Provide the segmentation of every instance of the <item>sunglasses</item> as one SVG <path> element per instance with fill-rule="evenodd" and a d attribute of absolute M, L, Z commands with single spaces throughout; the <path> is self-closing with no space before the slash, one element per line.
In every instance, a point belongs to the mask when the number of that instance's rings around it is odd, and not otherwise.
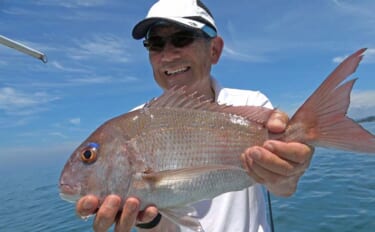
<path fill-rule="evenodd" d="M 150 51 L 162 51 L 167 42 L 170 42 L 174 47 L 178 48 L 182 48 L 191 44 L 196 40 L 194 39 L 203 38 L 209 38 L 208 36 L 201 32 L 191 31 L 180 31 L 165 37 L 160 36 L 156 35 L 152 35 L 147 38 L 143 41 L 143 44 L 146 49 Z"/>

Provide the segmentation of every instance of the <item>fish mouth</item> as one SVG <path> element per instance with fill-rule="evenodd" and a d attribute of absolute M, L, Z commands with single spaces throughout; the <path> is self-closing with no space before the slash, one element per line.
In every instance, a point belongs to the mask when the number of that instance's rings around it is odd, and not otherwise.
<path fill-rule="evenodd" d="M 79 194 L 71 195 L 70 195 L 63 193 L 58 194 L 60 195 L 60 198 L 68 202 L 73 203 L 77 202 L 80 198 L 81 197 Z"/>
<path fill-rule="evenodd" d="M 166 76 L 170 76 L 180 74 L 188 71 L 189 69 L 190 71 L 190 67 L 188 66 L 184 67 L 177 68 L 172 70 L 172 69 L 164 71 L 164 72 Z"/>
<path fill-rule="evenodd" d="M 60 184 L 59 189 L 60 187 L 60 194 L 59 194 L 62 199 L 67 201 L 70 202 L 74 203 L 75 202 L 81 197 L 79 193 L 80 193 L 80 189 L 81 188 L 77 187 L 76 188 L 66 184 Z"/>

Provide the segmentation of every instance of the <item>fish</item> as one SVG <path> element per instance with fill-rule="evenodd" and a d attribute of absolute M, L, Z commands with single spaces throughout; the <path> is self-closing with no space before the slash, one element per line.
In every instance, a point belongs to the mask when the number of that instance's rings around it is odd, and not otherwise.
<path fill-rule="evenodd" d="M 357 78 L 341 83 L 349 76 L 355 72 L 363 56 L 366 49 L 362 48 L 345 59 L 323 82 L 290 119 L 284 133 L 274 134 L 267 130 L 266 123 L 274 110 L 258 106 L 238 106 L 224 105 L 204 100 L 196 93 L 186 93 L 185 88 L 173 88 L 164 92 L 161 96 L 146 103 L 144 107 L 121 115 L 111 119 L 100 126 L 73 152 L 63 168 L 59 181 L 60 197 L 65 200 L 75 202 L 84 195 L 93 194 L 102 201 L 108 194 L 116 194 L 125 199 L 131 196 L 140 199 L 142 209 L 150 205 L 156 206 L 164 217 L 177 224 L 195 231 L 204 231 L 198 220 L 194 215 L 195 210 L 190 204 L 205 199 L 211 199 L 225 192 L 241 190 L 255 184 L 241 163 L 240 155 L 246 148 L 256 145 L 261 145 L 269 138 L 287 142 L 296 141 L 313 146 L 325 147 L 365 153 L 375 153 L 375 136 L 346 115 L 350 102 L 350 93 Z"/>

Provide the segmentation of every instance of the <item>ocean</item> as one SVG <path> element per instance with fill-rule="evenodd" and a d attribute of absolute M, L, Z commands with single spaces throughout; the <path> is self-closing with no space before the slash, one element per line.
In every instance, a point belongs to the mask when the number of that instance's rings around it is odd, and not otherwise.
<path fill-rule="evenodd" d="M 271 196 L 274 228 L 278 232 L 314 232 L 318 231 L 331 232 L 335 231 L 346 232 L 362 232 L 375 231 L 375 155 L 357 154 L 334 150 L 323 149 L 317 148 L 310 167 L 301 180 L 297 191 L 292 197 L 286 198 Z M 64 201 L 59 198 L 57 183 L 62 168 L 69 154 L 51 154 L 51 156 L 4 164 L 0 162 L 0 232 L 46 231 L 50 232 L 57 231 L 61 232 L 66 231 L 91 231 L 92 219 L 84 221 L 76 216 L 74 205 Z M 362 124 L 371 131 L 375 133 L 375 122 Z"/>

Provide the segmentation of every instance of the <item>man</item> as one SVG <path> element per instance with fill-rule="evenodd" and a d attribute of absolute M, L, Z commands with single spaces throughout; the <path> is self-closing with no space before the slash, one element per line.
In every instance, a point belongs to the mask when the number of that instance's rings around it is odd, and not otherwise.
<path fill-rule="evenodd" d="M 144 45 L 148 50 L 155 81 L 164 91 L 174 86 L 186 86 L 187 92 L 197 92 L 209 100 L 216 101 L 221 104 L 242 105 L 259 105 L 267 107 L 272 106 L 266 97 L 258 92 L 220 88 L 210 74 L 211 66 L 218 62 L 224 45 L 222 38 L 217 35 L 217 29 L 213 18 L 209 10 L 198 0 L 160 0 L 152 6 L 146 18 L 138 23 L 133 30 L 133 38 L 138 39 L 145 38 Z M 248 147 L 242 155 L 238 154 L 250 176 L 274 194 L 281 196 L 289 196 L 294 193 L 299 179 L 309 165 L 314 150 L 306 145 L 298 143 L 285 143 L 278 141 L 266 141 L 263 146 Z M 199 202 L 194 205 L 198 212 L 198 216 L 203 227 L 207 231 L 269 231 L 266 220 L 265 205 L 260 185 L 256 185 L 242 191 L 226 193 L 219 196 L 212 200 Z M 140 212 L 139 206 L 140 202 L 135 198 L 128 198 L 122 207 L 120 197 L 112 195 L 107 197 L 98 209 L 99 201 L 95 196 L 89 195 L 80 199 L 77 204 L 77 213 L 83 217 L 97 212 L 93 227 L 96 232 L 105 231 L 115 222 L 115 231 L 130 231 L 135 224 L 139 231 L 179 231 L 176 227 L 158 214 L 157 207 L 151 206 Z M 274 133 L 279 133 L 284 130 L 288 119 L 284 113 L 276 111 L 271 117 L 267 124 L 267 128 Z"/>

